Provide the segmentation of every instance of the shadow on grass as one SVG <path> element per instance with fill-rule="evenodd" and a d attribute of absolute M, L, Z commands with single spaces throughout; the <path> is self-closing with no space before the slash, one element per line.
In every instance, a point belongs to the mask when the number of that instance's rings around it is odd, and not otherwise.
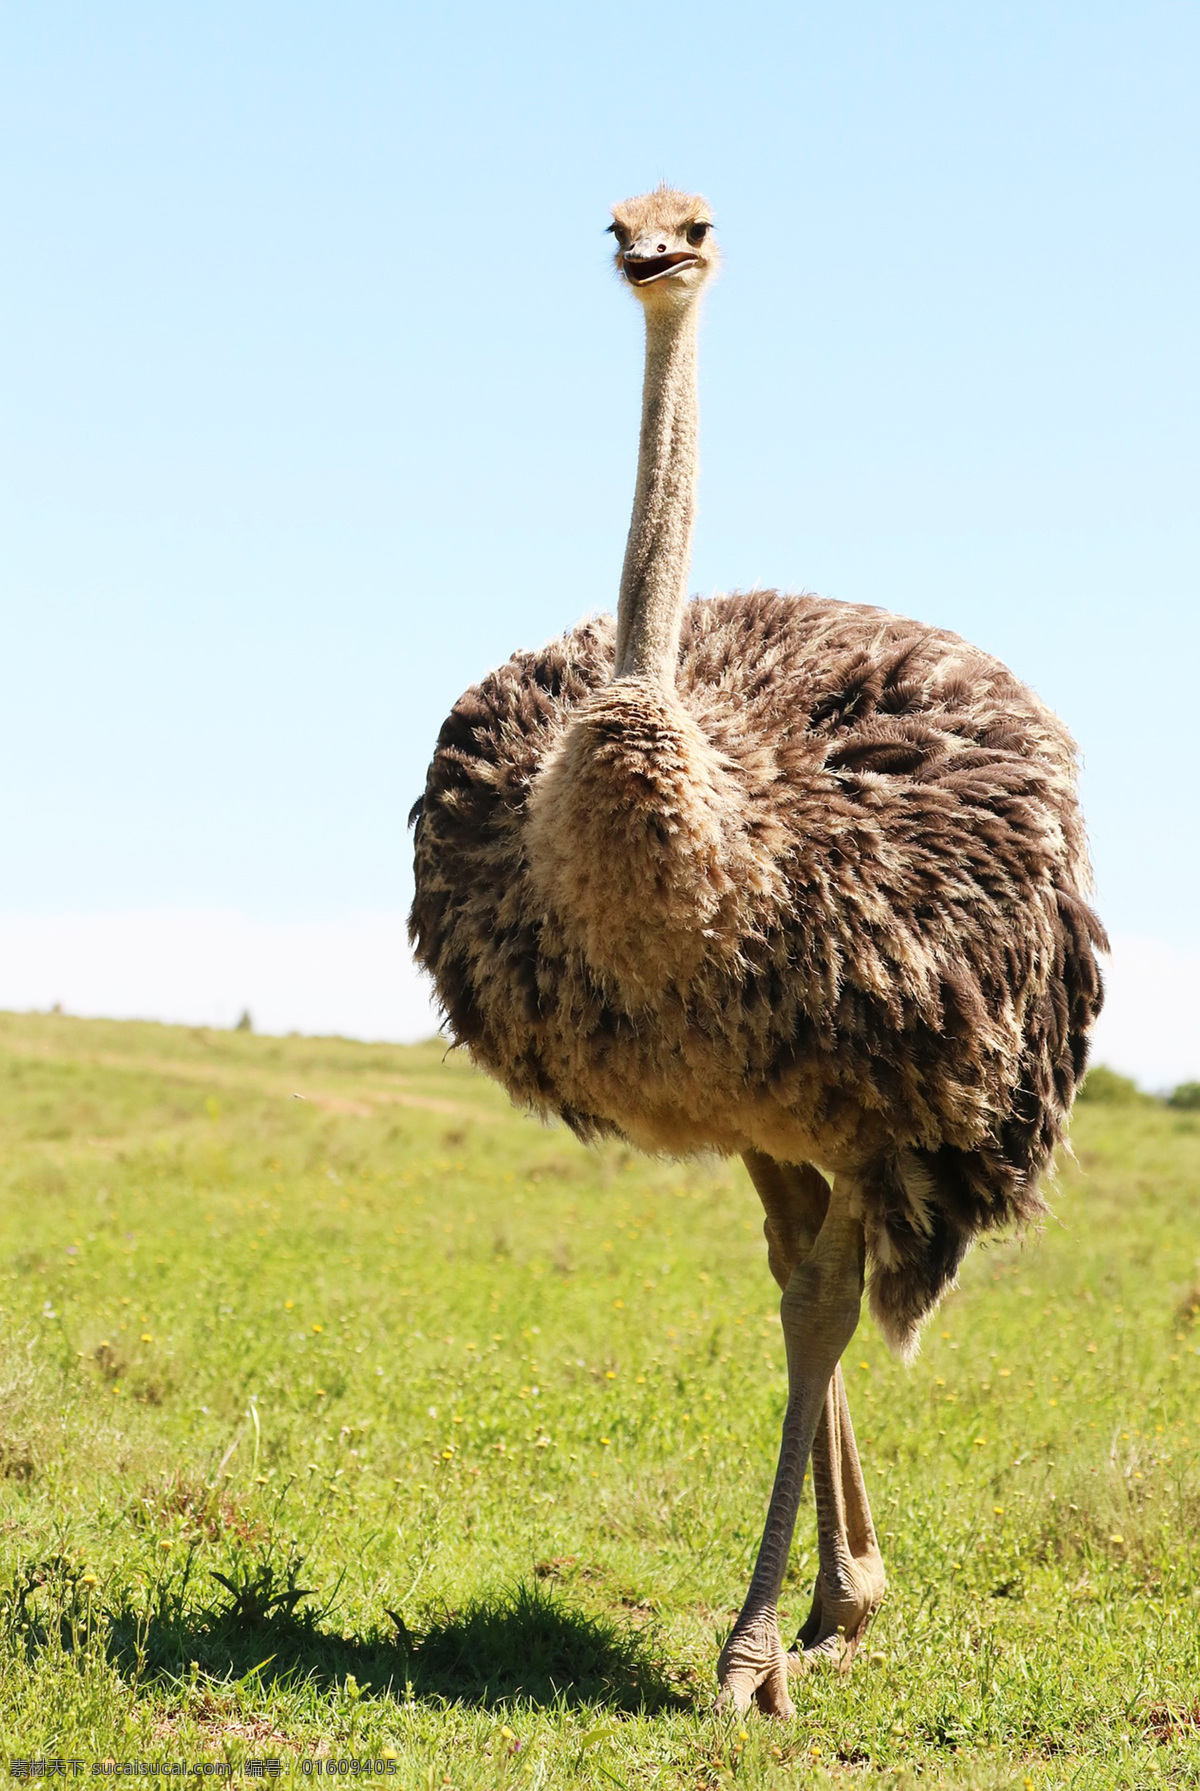
<path fill-rule="evenodd" d="M 187 1678 L 194 1670 L 225 1682 L 256 1678 L 263 1686 L 304 1683 L 332 1691 L 351 1674 L 364 1693 L 484 1708 L 519 1702 L 601 1708 L 629 1713 L 691 1708 L 692 1702 L 654 1657 L 647 1639 L 607 1617 L 582 1611 L 540 1587 L 524 1585 L 431 1618 L 418 1636 L 399 1626 L 396 1634 L 348 1637 L 322 1629 L 318 1617 L 299 1611 L 280 1612 L 253 1623 L 226 1609 L 149 1615 L 123 1610 L 110 1617 L 102 1646 L 113 1664 L 132 1679 Z"/>
<path fill-rule="evenodd" d="M 410 1653 L 413 1695 L 442 1697 L 476 1705 L 490 1705 L 518 1698 L 539 1704 L 561 1702 L 647 1712 L 689 1707 L 690 1700 L 681 1694 L 651 1654 L 645 1639 L 608 1618 L 582 1612 L 542 1589 L 521 1585 L 498 1599 L 472 1602 L 462 1613 L 449 1613 L 431 1624 Z"/>

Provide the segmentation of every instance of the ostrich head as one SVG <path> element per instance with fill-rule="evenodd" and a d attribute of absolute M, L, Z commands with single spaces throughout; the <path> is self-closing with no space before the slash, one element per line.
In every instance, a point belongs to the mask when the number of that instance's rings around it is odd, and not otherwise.
<path fill-rule="evenodd" d="M 703 198 L 663 186 L 646 195 L 628 200 L 613 207 L 613 223 L 609 228 L 617 243 L 615 262 L 619 273 L 647 308 L 674 305 L 694 299 L 718 265 L 719 256 L 712 234 L 711 209 Z"/>

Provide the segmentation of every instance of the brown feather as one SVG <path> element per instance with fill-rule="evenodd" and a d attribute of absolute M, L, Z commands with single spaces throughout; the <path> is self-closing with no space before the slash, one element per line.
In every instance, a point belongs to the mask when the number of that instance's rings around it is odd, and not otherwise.
<path fill-rule="evenodd" d="M 432 974 L 451 1036 L 523 1106 L 562 1118 L 583 1138 L 614 1134 L 653 1152 L 755 1152 L 854 1176 L 863 1191 L 874 1309 L 891 1342 L 906 1351 L 976 1234 L 1044 1211 L 1037 1184 L 1062 1136 L 1102 994 L 1095 953 L 1107 943 L 1092 909 L 1073 742 L 1062 724 L 1000 664 L 950 634 L 870 608 L 763 591 L 693 602 L 684 614 L 675 691 L 613 677 L 613 622 L 589 621 L 537 653 L 520 653 L 460 698 L 443 727 L 416 817 L 416 893 L 409 927 L 418 959 Z"/>

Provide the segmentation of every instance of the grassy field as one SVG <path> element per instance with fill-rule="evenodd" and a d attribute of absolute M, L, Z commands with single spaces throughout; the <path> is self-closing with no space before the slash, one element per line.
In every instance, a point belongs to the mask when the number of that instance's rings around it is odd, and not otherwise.
<path fill-rule="evenodd" d="M 297 1783 L 331 1761 L 372 1761 L 375 1781 L 417 1787 L 917 1785 L 1000 1787 L 1200 1786 L 1200 1115 L 1094 1085 L 1043 1236 L 975 1252 L 910 1371 L 891 1361 L 867 1320 L 846 1357 L 849 1392 L 892 1583 L 853 1672 L 821 1672 L 798 1684 L 792 1724 L 713 1717 L 715 1655 L 744 1591 L 773 1471 L 784 1392 L 781 1342 L 755 1199 L 739 1164 L 651 1164 L 616 1148 L 588 1150 L 511 1112 L 502 1094 L 436 1044 L 408 1049 L 32 1016 L 0 1016 L 0 1320 L 0 1732 L 5 1757 L 248 1764 L 274 1758 Z M 804 1512 L 785 1596 L 788 1622 L 803 1617 L 816 1558 L 812 1511 Z"/>

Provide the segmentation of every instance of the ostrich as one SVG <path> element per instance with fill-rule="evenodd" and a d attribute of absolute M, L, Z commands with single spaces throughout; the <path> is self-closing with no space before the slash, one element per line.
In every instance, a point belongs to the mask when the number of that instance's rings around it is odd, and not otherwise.
<path fill-rule="evenodd" d="M 1095 954 L 1107 941 L 1085 899 L 1090 881 L 1070 734 L 1002 665 L 952 634 L 874 608 L 761 590 L 686 602 L 697 471 L 696 353 L 699 300 L 719 261 L 704 200 L 665 187 L 613 208 L 616 270 L 643 308 L 647 347 L 637 480 L 616 616 L 586 621 L 538 652 L 520 652 L 460 698 L 444 724 L 414 818 L 416 891 L 409 928 L 418 959 L 432 975 L 451 1036 L 524 1107 L 560 1118 L 584 1140 L 610 1135 L 651 1153 L 740 1153 L 764 1208 L 769 1267 L 779 1285 L 789 1385 L 778 1466 L 748 1596 L 719 1658 L 720 1707 L 790 1715 L 788 1676 L 825 1656 L 847 1665 L 886 1587 L 839 1363 L 856 1326 L 868 1273 L 871 1308 L 890 1346 L 906 1359 L 975 1235 L 1043 1213 L 1038 1181 L 1063 1134 L 1102 994 Z M 781 1641 L 777 1606 L 809 1459 L 817 1505 L 819 1562 L 811 1611 L 790 1652 Z"/>

